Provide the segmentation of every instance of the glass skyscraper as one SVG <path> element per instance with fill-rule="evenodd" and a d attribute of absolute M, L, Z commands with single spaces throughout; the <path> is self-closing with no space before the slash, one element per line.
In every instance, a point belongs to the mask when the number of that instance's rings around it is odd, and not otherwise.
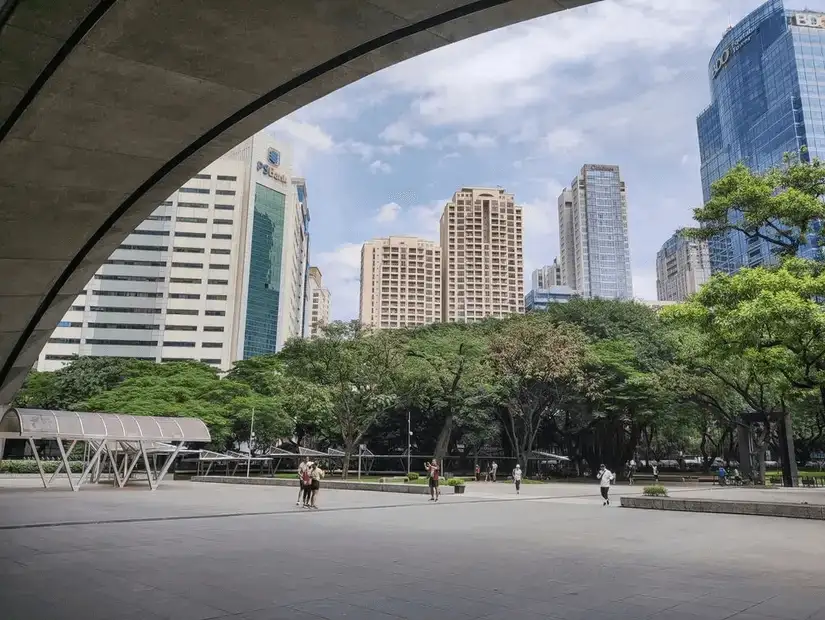
<path fill-rule="evenodd" d="M 755 171 L 763 171 L 782 164 L 784 153 L 801 153 L 802 159 L 825 158 L 825 14 L 808 11 L 785 10 L 782 0 L 769 0 L 727 31 L 711 56 L 708 69 L 712 103 L 697 119 L 704 201 L 709 201 L 711 185 L 740 161 Z M 767 242 L 760 239 L 747 239 L 743 233 L 731 232 L 710 241 L 711 270 L 732 273 L 743 267 L 773 263 L 775 259 Z M 802 255 L 815 256 L 818 239 L 811 239 L 812 245 L 802 250 Z"/>

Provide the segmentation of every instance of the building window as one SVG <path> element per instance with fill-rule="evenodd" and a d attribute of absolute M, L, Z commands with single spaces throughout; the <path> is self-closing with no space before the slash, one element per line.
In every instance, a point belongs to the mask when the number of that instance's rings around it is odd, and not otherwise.
<path fill-rule="evenodd" d="M 159 267 L 165 267 L 167 262 L 163 261 L 141 261 L 139 260 L 135 261 L 114 259 L 106 260 L 104 264 L 111 265 L 136 266 Z"/>
<path fill-rule="evenodd" d="M 177 309 L 169 308 L 166 312 L 167 315 L 181 315 L 196 316 L 199 314 L 199 310 L 195 309 Z"/>
<path fill-rule="evenodd" d="M 164 347 L 171 347 L 190 348 L 194 348 L 196 343 L 195 342 L 177 341 L 165 341 L 163 344 Z"/>
<path fill-rule="evenodd" d="M 171 221 L 171 216 L 163 215 L 165 216 L 155 215 L 151 215 L 146 218 L 149 221 Z"/>
<path fill-rule="evenodd" d="M 91 328 L 100 329 L 121 329 L 144 330 L 151 330 L 160 329 L 160 326 L 155 324 L 131 324 L 91 322 L 87 325 Z"/>
<path fill-rule="evenodd" d="M 187 325 L 165 325 L 165 331 L 197 331 L 197 326 Z"/>
<path fill-rule="evenodd" d="M 186 232 L 175 232 L 175 237 L 195 238 L 199 238 L 206 239 L 206 233 Z"/>
<path fill-rule="evenodd" d="M 131 234 L 135 234 L 151 236 L 169 236 L 169 231 L 151 230 L 137 229 Z"/>
<path fill-rule="evenodd" d="M 171 267 L 182 268 L 186 268 L 199 269 L 203 268 L 204 264 L 202 263 L 197 263 L 177 262 L 173 262 Z"/>
<path fill-rule="evenodd" d="M 58 327 L 82 327 L 82 322 L 61 321 L 58 323 Z"/>
<path fill-rule="evenodd" d="M 179 189 L 180 194 L 181 193 L 206 194 L 210 194 L 210 190 L 207 188 L 195 188 L 183 187 Z"/>
<path fill-rule="evenodd" d="M 223 332 L 225 331 L 223 326 L 204 326 L 203 331 L 206 332 Z"/>
<path fill-rule="evenodd" d="M 93 290 L 92 295 L 105 296 L 125 297 L 142 298 L 163 298 L 163 292 L 151 292 L 129 291 L 111 291 Z"/>
<path fill-rule="evenodd" d="M 211 285 L 228 285 L 228 280 L 216 279 L 208 279 L 208 284 Z"/>
<path fill-rule="evenodd" d="M 85 310 L 85 306 L 79 305 L 74 305 L 70 307 L 70 310 L 75 311 L 79 311 L 83 312 Z"/>
<path fill-rule="evenodd" d="M 216 249 L 211 249 L 210 253 L 214 255 L 230 255 L 232 250 L 228 249 L 214 248 Z"/>
<path fill-rule="evenodd" d="M 234 211 L 235 208 L 234 205 L 228 204 L 217 204 L 216 202 L 215 206 L 215 210 L 223 210 Z"/>
<path fill-rule="evenodd" d="M 217 310 L 205 310 L 205 316 L 218 316 L 220 317 L 225 316 L 225 311 Z"/>
<path fill-rule="evenodd" d="M 182 278 L 176 277 L 174 278 L 170 278 L 170 283 L 193 284 L 201 284 L 203 279 L 197 278 Z"/>
<path fill-rule="evenodd" d="M 207 295 L 207 300 L 227 301 L 227 296 L 225 295 Z"/>
<path fill-rule="evenodd" d="M 188 207 L 189 208 L 208 209 L 209 205 L 204 203 L 183 202 L 179 202 L 178 205 L 179 208 L 184 208 Z"/>
<path fill-rule="evenodd" d="M 218 359 L 203 359 L 199 360 L 203 363 L 214 365 L 220 365 L 221 361 Z"/>
<path fill-rule="evenodd" d="M 212 175 L 200 173 L 202 174 L 198 174 L 193 177 L 195 179 L 210 180 Z"/>
<path fill-rule="evenodd" d="M 65 355 L 47 354 L 45 357 L 46 360 L 63 361 L 70 361 L 75 359 L 79 356 L 75 355 Z"/>
<path fill-rule="evenodd" d="M 231 240 L 233 235 L 229 234 L 225 234 L 214 233 L 211 238 L 216 239 Z"/>
<path fill-rule="evenodd" d="M 201 254 L 205 253 L 205 248 L 187 247 L 180 247 L 174 246 L 173 249 L 174 252 L 185 253 L 196 253 Z"/>
<path fill-rule="evenodd" d="M 99 280 L 122 281 L 147 282 L 164 282 L 164 277 L 138 276 L 112 275 L 110 274 L 96 274 L 93 278 Z"/>
<path fill-rule="evenodd" d="M 138 308 L 116 307 L 112 307 L 90 306 L 89 311 L 94 312 L 121 313 L 138 314 L 160 314 L 162 309 L 154 308 Z"/>
<path fill-rule="evenodd" d="M 170 299 L 187 299 L 191 300 L 196 299 L 200 299 L 200 294 L 176 293 L 170 293 L 169 296 Z"/>
<path fill-rule="evenodd" d="M 187 217 L 178 217 L 176 221 L 179 222 L 190 223 L 207 224 L 207 218 Z"/>
<path fill-rule="evenodd" d="M 209 264 L 209 269 L 218 270 L 229 270 L 230 266 L 231 265 L 225 264 Z"/>
<path fill-rule="evenodd" d="M 216 195 L 231 196 L 235 196 L 237 191 L 233 190 L 229 190 L 219 189 L 215 191 Z"/>
<path fill-rule="evenodd" d="M 168 251 L 168 246 L 156 246 L 140 245 L 122 244 L 116 249 L 125 250 L 148 251 L 154 251 L 163 252 Z"/>
<path fill-rule="evenodd" d="M 236 176 L 224 175 L 218 175 L 216 180 L 223 181 L 237 181 L 237 177 Z"/>
<path fill-rule="evenodd" d="M 202 348 L 223 348 L 223 343 L 217 342 L 203 342 L 202 344 Z"/>
<path fill-rule="evenodd" d="M 86 344 L 99 345 L 131 346 L 156 346 L 158 341 L 127 340 L 107 339 L 91 339 L 87 338 L 85 341 Z"/>
<path fill-rule="evenodd" d="M 231 225 L 233 224 L 233 220 L 229 219 L 214 219 L 213 224 L 218 225 Z"/>
<path fill-rule="evenodd" d="M 80 344 L 80 338 L 49 338 L 48 342 L 56 344 Z"/>

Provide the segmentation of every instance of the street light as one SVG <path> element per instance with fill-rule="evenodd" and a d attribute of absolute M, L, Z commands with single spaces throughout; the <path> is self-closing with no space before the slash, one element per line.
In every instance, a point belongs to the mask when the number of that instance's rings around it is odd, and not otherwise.
<path fill-rule="evenodd" d="M 409 477 L 411 469 L 410 463 L 411 459 L 411 438 L 412 434 L 411 429 L 411 425 L 410 412 L 408 411 L 407 421 L 408 423 L 408 431 L 407 435 L 408 439 L 407 452 L 407 473 Z"/>

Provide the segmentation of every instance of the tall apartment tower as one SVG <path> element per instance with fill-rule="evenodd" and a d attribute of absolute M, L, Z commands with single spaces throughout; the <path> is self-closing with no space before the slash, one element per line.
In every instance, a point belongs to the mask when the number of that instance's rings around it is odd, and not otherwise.
<path fill-rule="evenodd" d="M 514 195 L 500 188 L 464 187 L 459 190 L 445 206 L 440 222 L 440 235 L 443 260 L 442 277 L 442 314 L 444 322 L 473 322 L 489 317 L 503 317 L 511 313 L 524 313 L 523 236 L 522 207 L 515 205 Z"/>
<path fill-rule="evenodd" d="M 686 239 L 676 233 L 665 243 L 657 254 L 656 264 L 657 276 L 657 300 L 662 301 L 682 301 L 697 292 L 702 285 L 711 277 L 711 269 L 709 247 L 706 241 Z"/>
<path fill-rule="evenodd" d="M 562 285 L 561 267 L 556 257 L 552 264 L 543 266 L 533 271 L 531 276 L 532 290 L 548 289 L 554 286 Z"/>
<path fill-rule="evenodd" d="M 564 284 L 574 289 L 584 297 L 594 297 L 610 299 L 629 299 L 633 298 L 627 215 L 626 188 L 621 178 L 618 166 L 585 164 L 569 188 L 563 191 L 559 198 L 559 214 L 562 279 Z"/>
<path fill-rule="evenodd" d="M 361 265 L 360 320 L 363 324 L 378 328 L 404 328 L 440 322 L 442 317 L 441 304 L 442 297 L 441 282 L 442 255 L 441 248 L 435 242 L 411 236 L 392 236 L 369 241 L 362 246 Z"/>
<path fill-rule="evenodd" d="M 300 266 L 306 264 L 309 218 L 304 180 L 291 177 L 289 152 L 265 132 L 249 138 L 185 183 L 130 234 L 97 272 L 63 318 L 42 351 L 37 364 L 38 370 L 55 370 L 76 356 L 134 357 L 152 361 L 199 360 L 227 371 L 235 360 L 278 351 L 287 339 L 301 335 L 305 275 Z"/>
<path fill-rule="evenodd" d="M 305 312 L 304 333 L 304 337 L 313 337 L 321 334 L 323 326 L 329 323 L 330 316 L 331 294 L 329 289 L 323 286 L 322 278 L 322 274 L 319 268 L 314 266 L 309 268 L 307 286 L 307 303 Z"/>

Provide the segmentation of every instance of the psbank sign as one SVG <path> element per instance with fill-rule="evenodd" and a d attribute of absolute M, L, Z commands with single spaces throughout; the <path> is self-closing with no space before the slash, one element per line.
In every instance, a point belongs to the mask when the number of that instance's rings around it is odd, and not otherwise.
<path fill-rule="evenodd" d="M 718 56 L 713 66 L 713 70 L 712 77 L 715 78 L 728 63 L 730 59 L 752 40 L 755 30 L 730 45 Z"/>
<path fill-rule="evenodd" d="M 793 16 L 793 24 L 797 26 L 801 26 L 825 29 L 825 14 L 815 13 L 798 13 Z"/>
<path fill-rule="evenodd" d="M 288 181 L 286 176 L 277 170 L 281 162 L 281 156 L 279 151 L 273 148 L 269 148 L 267 154 L 267 162 L 258 161 L 256 165 L 256 170 L 264 175 L 274 179 L 282 183 L 286 184 Z"/>

